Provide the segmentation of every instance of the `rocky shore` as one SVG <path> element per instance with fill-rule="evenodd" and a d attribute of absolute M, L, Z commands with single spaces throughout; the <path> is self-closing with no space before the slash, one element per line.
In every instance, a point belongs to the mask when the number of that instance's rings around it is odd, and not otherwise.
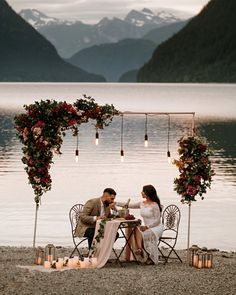
<path fill-rule="evenodd" d="M 189 266 L 186 261 L 186 250 L 179 250 L 178 252 L 184 263 L 174 260 L 165 265 L 161 262 L 157 265 L 147 265 L 137 264 L 133 262 L 129 263 L 124 263 L 122 267 L 115 263 L 107 263 L 106 266 L 100 269 L 85 269 L 71 270 L 60 272 L 58 271 L 47 273 L 20 268 L 18 265 L 33 265 L 34 252 L 32 248 L 20 247 L 0 247 L 0 294 L 29 295 L 35 294 L 38 295 L 61 295 L 77 294 L 86 295 L 94 294 L 98 295 L 103 294 L 122 294 L 120 295 L 137 294 L 194 294 L 231 295 L 236 294 L 236 252 L 213 251 L 213 269 L 197 269 Z M 59 257 L 69 256 L 72 249 L 58 247 L 57 252 Z"/>

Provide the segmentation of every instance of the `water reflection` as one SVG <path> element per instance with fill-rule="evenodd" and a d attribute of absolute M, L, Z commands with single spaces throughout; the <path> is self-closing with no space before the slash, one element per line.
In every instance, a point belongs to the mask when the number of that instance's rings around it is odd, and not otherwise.
<path fill-rule="evenodd" d="M 214 155 L 212 157 L 213 162 L 215 171 L 217 175 L 221 181 L 225 179 L 232 182 L 236 185 L 236 140 L 235 136 L 236 132 L 236 121 L 210 121 L 208 122 L 200 122 L 199 127 L 201 134 L 207 138 L 211 146 L 214 151 Z"/>

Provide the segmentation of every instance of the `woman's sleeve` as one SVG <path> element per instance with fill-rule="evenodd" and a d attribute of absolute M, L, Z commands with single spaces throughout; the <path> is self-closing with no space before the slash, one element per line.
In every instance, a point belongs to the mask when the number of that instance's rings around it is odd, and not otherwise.
<path fill-rule="evenodd" d="M 130 202 L 129 203 L 128 208 L 135 209 L 139 209 L 140 207 L 141 202 L 132 202 L 134 203 Z M 124 207 L 127 203 L 128 202 L 116 202 L 116 206 L 120 207 Z"/>
<path fill-rule="evenodd" d="M 148 226 L 150 228 L 158 226 L 160 223 L 160 216 L 161 218 L 160 210 L 158 206 L 157 204 L 157 206 L 153 206 L 153 211 L 154 219 L 155 221 L 151 224 Z"/>

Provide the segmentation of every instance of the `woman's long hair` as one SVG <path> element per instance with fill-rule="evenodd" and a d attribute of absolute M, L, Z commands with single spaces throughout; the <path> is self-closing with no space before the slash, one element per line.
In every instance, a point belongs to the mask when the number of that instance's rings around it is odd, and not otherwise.
<path fill-rule="evenodd" d="M 155 187 L 152 185 L 147 185 L 143 186 L 143 191 L 147 197 L 149 197 L 152 201 L 157 203 L 159 207 L 160 211 L 161 212 L 162 212 L 162 208 L 159 197 L 158 197 Z"/>

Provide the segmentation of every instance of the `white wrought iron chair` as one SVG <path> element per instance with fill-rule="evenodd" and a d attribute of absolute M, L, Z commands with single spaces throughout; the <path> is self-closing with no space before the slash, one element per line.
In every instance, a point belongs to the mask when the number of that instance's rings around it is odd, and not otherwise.
<path fill-rule="evenodd" d="M 181 262 L 183 261 L 182 260 L 176 251 L 175 248 L 177 242 L 179 225 L 180 220 L 181 216 L 179 208 L 175 205 L 168 205 L 163 212 L 162 217 L 162 222 L 164 227 L 162 236 L 159 240 L 158 246 L 161 256 L 162 259 L 164 259 L 164 263 L 167 263 L 169 259 L 177 259 Z M 166 249 L 160 247 L 162 243 L 163 243 Z M 170 254 L 174 254 L 174 256 L 172 255 Z"/>
<path fill-rule="evenodd" d="M 74 254 L 77 250 L 77 254 L 78 252 L 80 258 L 83 258 L 83 256 L 78 247 L 80 244 L 87 240 L 87 237 L 81 238 L 77 237 L 75 234 L 77 225 L 78 225 L 80 214 L 82 212 L 84 204 L 75 204 L 70 210 L 69 214 L 70 224 L 71 222 L 72 237 L 74 245 L 74 248 L 71 254 L 70 253 L 70 257 L 73 257 Z"/>

